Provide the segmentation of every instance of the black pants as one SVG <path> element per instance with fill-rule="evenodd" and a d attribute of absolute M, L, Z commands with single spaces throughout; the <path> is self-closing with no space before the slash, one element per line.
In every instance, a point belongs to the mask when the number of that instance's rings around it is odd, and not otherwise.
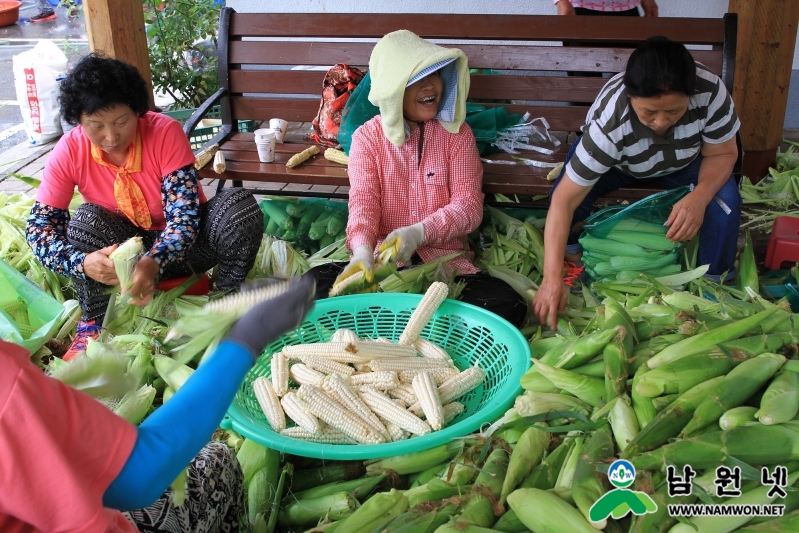
<path fill-rule="evenodd" d="M 213 441 L 205 445 L 188 466 L 186 500 L 183 505 L 176 507 L 172 505 L 173 490 L 169 488 L 161 497 L 148 507 L 123 513 L 127 520 L 143 533 L 238 533 L 242 515 L 246 519 L 245 504 L 245 495 L 243 489 L 243 474 L 234 452 L 222 442 Z"/>
<path fill-rule="evenodd" d="M 200 226 L 197 240 L 188 250 L 183 259 L 166 266 L 162 278 L 167 279 L 186 276 L 206 271 L 219 264 L 216 290 L 238 289 L 254 263 L 261 242 L 263 231 L 263 215 L 251 193 L 241 188 L 229 188 L 224 190 L 200 207 Z M 149 249 L 161 232 L 143 230 L 133 225 L 127 217 L 95 204 L 80 205 L 71 219 L 67 229 L 67 239 L 76 249 L 84 253 L 90 253 L 116 243 L 120 244 L 137 235 L 142 237 L 145 250 Z M 74 284 L 83 313 L 83 320 L 96 320 L 99 324 L 103 320 L 109 300 L 110 287 L 90 278 L 76 278 Z"/>
<path fill-rule="evenodd" d="M 465 281 L 466 285 L 459 298 L 463 302 L 478 306 L 490 311 L 505 319 L 516 327 L 521 326 L 526 315 L 527 305 L 524 299 L 506 283 L 483 272 L 471 275 L 457 276 L 455 281 Z M 316 278 L 316 299 L 326 298 L 336 279 L 348 264 L 342 262 L 323 265 L 310 269 Z"/>

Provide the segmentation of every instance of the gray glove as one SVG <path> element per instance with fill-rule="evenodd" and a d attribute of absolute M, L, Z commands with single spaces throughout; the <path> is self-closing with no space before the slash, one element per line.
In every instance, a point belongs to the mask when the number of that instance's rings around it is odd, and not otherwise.
<path fill-rule="evenodd" d="M 254 307 L 238 320 L 232 327 L 225 338 L 234 341 L 247 348 L 250 352 L 255 362 L 267 345 L 276 339 L 282 334 L 297 327 L 314 304 L 315 284 L 314 276 L 307 274 L 299 278 L 292 280 L 289 288 L 286 292 L 275 298 L 261 303 Z"/>

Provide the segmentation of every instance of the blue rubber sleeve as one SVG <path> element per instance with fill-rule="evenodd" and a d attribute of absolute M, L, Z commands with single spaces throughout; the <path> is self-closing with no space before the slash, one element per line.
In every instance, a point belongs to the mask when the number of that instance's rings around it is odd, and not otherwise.
<path fill-rule="evenodd" d="M 202 364 L 169 401 L 144 420 L 138 429 L 138 437 L 133 450 L 122 470 L 104 493 L 103 506 L 122 510 L 141 509 L 155 502 L 209 440 L 231 403 L 243 379 L 253 363 L 253 357 L 249 350 L 236 342 L 224 340 L 209 358 Z"/>

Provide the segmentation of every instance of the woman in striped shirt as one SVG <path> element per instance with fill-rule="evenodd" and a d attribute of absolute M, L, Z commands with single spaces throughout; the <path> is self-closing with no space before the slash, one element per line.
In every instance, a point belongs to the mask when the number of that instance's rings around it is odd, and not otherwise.
<path fill-rule="evenodd" d="M 699 263 L 710 265 L 708 275 L 717 279 L 724 273 L 734 277 L 734 265 L 740 221 L 741 198 L 732 171 L 738 155 L 735 137 L 740 125 L 729 94 L 720 79 L 695 61 L 683 45 L 663 37 L 653 37 L 643 42 L 631 55 L 624 73 L 618 74 L 607 83 L 589 110 L 581 138 L 572 146 L 560 176 L 553 188 L 545 232 L 546 255 L 543 282 L 532 307 L 541 322 L 555 327 L 558 310 L 564 309 L 568 293 L 562 281 L 563 259 L 578 260 L 582 251 L 570 229 L 572 224 L 583 221 L 591 212 L 595 201 L 608 193 L 641 180 L 667 189 L 694 184 L 694 189 L 676 204 L 664 224 L 670 228 L 666 237 L 675 242 L 691 240 L 699 231 Z"/>

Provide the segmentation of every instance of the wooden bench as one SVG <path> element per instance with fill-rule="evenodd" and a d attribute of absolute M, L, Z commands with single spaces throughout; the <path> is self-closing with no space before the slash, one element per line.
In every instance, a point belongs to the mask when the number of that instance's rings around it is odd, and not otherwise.
<path fill-rule="evenodd" d="M 252 189 L 257 194 L 280 194 L 281 184 L 293 184 L 291 195 L 346 197 L 348 179 L 345 167 L 318 157 L 296 168 L 287 170 L 285 163 L 293 155 L 312 143 L 296 135 L 277 145 L 275 162 L 259 163 L 252 133 L 238 133 L 233 126 L 237 119 L 311 121 L 318 113 L 324 70 L 292 69 L 297 66 L 331 66 L 339 62 L 366 68 L 375 40 L 392 31 L 406 28 L 427 39 L 446 40 L 442 45 L 460 48 L 468 55 L 470 68 L 499 70 L 505 75 L 473 74 L 469 97 L 514 103 L 485 103 L 487 107 L 503 104 L 511 112 L 546 118 L 552 131 L 560 132 L 564 141 L 553 156 L 531 152 L 522 155 L 540 161 L 561 162 L 585 119 L 588 109 L 607 79 L 566 73 L 583 72 L 615 73 L 624 70 L 631 48 L 618 47 L 620 42 L 631 47 L 648 37 L 661 34 L 687 45 L 700 45 L 705 49 L 690 50 L 694 57 L 719 75 L 732 94 L 738 16 L 728 13 L 723 19 L 528 16 L 512 15 L 366 14 L 268 14 L 236 13 L 232 8 L 222 8 L 219 29 L 219 88 L 184 125 L 187 136 L 211 107 L 221 103 L 223 127 L 211 143 L 219 143 L 227 162 L 227 171 L 218 176 L 209 164 L 199 172 L 202 178 L 220 179 L 219 187 L 227 180 L 239 185 L 245 181 L 261 182 L 272 187 Z M 545 178 L 550 168 L 484 163 L 483 192 L 510 195 L 546 195 L 552 186 Z M 644 184 L 615 192 L 615 198 L 637 199 L 652 193 L 653 187 Z M 582 47 L 560 46 L 560 41 L 582 41 Z M 510 154 L 498 153 L 485 156 L 491 159 L 510 159 Z"/>

